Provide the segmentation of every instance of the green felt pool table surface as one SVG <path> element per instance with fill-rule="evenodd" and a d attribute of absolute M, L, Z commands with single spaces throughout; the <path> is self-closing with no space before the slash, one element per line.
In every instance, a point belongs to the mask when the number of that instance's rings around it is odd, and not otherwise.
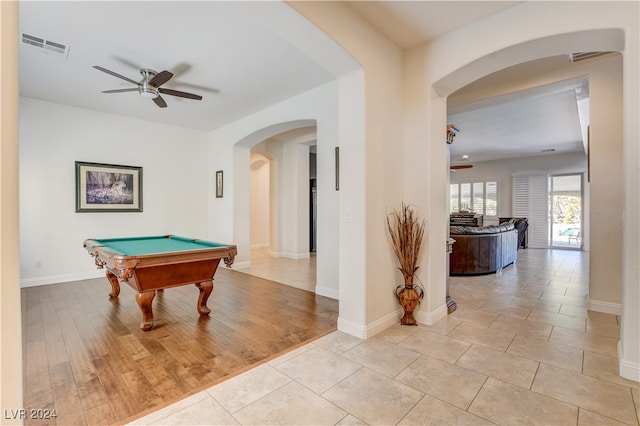
<path fill-rule="evenodd" d="M 227 245 L 196 239 L 186 238 L 173 235 L 165 235 L 163 236 L 131 237 L 123 238 L 96 239 L 95 241 L 108 248 L 125 256 L 134 256 L 147 254 L 166 253 L 224 247 Z"/>

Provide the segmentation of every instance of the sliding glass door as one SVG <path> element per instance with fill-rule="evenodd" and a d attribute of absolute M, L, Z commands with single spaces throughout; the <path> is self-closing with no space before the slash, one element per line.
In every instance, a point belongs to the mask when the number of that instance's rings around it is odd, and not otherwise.
<path fill-rule="evenodd" d="M 582 215 L 583 209 L 583 174 L 567 174 L 565 175 L 554 175 L 550 177 L 549 182 L 550 206 L 550 237 L 549 246 L 555 248 L 578 249 L 582 249 L 583 241 L 583 219 Z"/>

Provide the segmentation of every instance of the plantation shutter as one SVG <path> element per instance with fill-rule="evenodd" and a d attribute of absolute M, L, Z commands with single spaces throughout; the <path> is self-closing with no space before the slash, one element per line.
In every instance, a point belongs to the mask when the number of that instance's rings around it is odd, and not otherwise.
<path fill-rule="evenodd" d="M 472 212 L 479 214 L 484 214 L 484 182 L 476 182 L 472 184 L 472 191 L 473 195 L 472 202 Z"/>
<path fill-rule="evenodd" d="M 486 184 L 486 196 L 485 194 L 486 203 L 485 212 L 487 216 L 497 216 L 497 182 L 493 181 L 487 181 Z"/>
<path fill-rule="evenodd" d="M 471 211 L 472 206 L 471 193 L 471 183 L 460 183 L 460 211 Z"/>
<path fill-rule="evenodd" d="M 526 217 L 529 223 L 528 234 L 529 247 L 534 248 L 547 248 L 549 239 L 548 234 L 549 225 L 548 224 L 549 210 L 548 177 L 543 175 L 536 176 L 513 176 L 512 216 L 517 217 Z"/>
<path fill-rule="evenodd" d="M 458 188 L 459 188 L 458 184 L 450 184 L 450 213 L 454 213 L 459 211 L 459 197 Z"/>

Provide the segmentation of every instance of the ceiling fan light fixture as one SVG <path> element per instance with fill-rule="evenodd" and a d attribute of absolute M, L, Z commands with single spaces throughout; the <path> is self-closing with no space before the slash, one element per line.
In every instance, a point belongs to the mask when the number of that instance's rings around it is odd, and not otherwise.
<path fill-rule="evenodd" d="M 143 77 L 143 80 L 139 83 L 138 88 L 139 94 L 143 97 L 149 99 L 154 99 L 158 97 L 159 93 L 157 88 L 149 84 L 149 83 L 157 73 L 153 70 L 144 68 L 139 71 Z"/>
<path fill-rule="evenodd" d="M 154 99 L 158 97 L 159 93 L 157 89 L 150 86 L 144 85 L 140 85 L 138 89 L 140 96 L 150 99 Z"/>

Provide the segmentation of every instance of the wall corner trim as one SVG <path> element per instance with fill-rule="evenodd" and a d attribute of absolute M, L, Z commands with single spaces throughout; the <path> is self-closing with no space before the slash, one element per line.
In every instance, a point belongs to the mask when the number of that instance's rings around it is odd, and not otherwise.
<path fill-rule="evenodd" d="M 617 315 L 621 315 L 622 309 L 620 303 L 616 303 L 594 300 L 588 299 L 587 309 L 592 311 L 610 314 Z"/>
<path fill-rule="evenodd" d="M 619 375 L 622 377 L 636 382 L 640 382 L 640 363 L 628 361 L 623 358 L 622 343 L 620 340 L 618 343 Z"/>

